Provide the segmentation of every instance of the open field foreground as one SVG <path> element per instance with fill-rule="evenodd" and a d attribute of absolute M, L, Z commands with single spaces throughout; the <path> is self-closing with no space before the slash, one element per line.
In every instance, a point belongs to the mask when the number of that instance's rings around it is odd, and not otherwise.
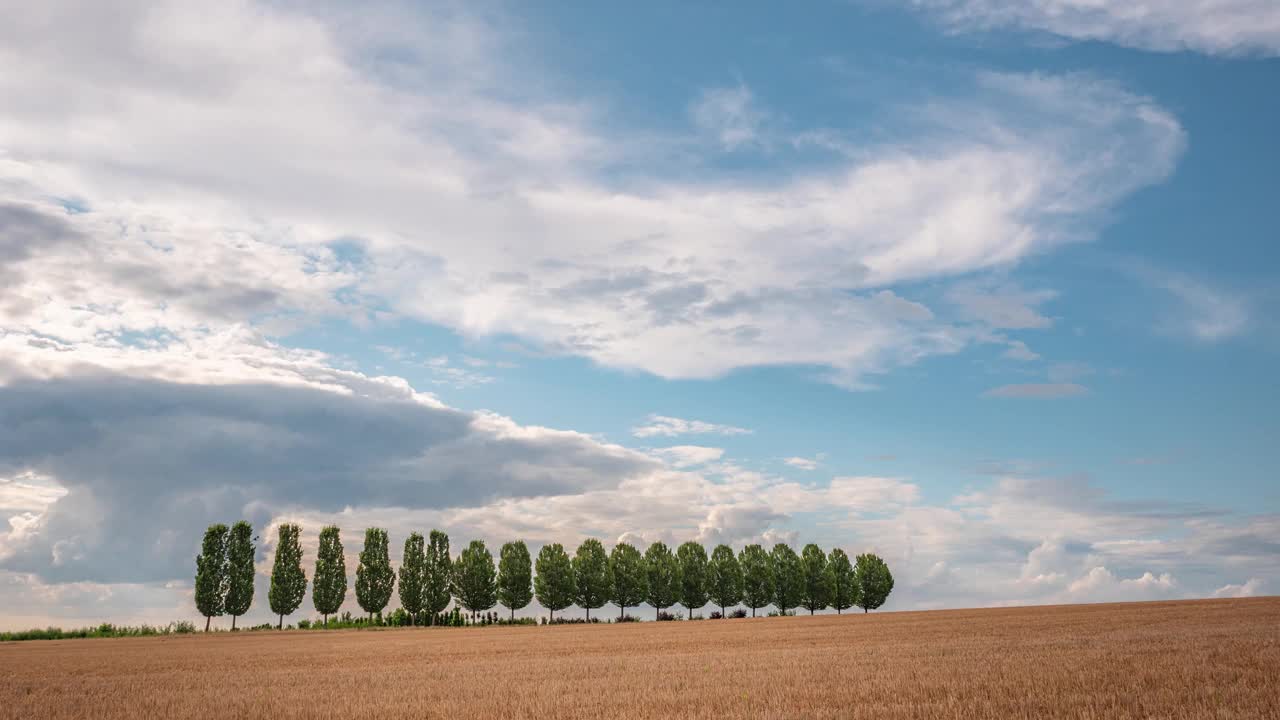
<path fill-rule="evenodd" d="M 1280 718 L 1280 598 L 1257 599 L 903 613 L 621 625 L 268 633 L 13 643 L 0 646 L 0 716 L 16 718 L 234 717 L 289 718 L 674 718 L 1094 718 Z"/>

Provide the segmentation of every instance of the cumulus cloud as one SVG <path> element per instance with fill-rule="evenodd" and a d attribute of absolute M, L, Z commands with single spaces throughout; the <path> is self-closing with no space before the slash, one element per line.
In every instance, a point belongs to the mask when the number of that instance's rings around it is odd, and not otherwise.
<path fill-rule="evenodd" d="M 663 458 L 676 468 L 683 468 L 706 464 L 720 459 L 724 454 L 724 448 L 686 445 L 655 448 L 652 452 L 656 455 Z"/>
<path fill-rule="evenodd" d="M 1262 580 L 1258 578 L 1251 578 L 1242 584 L 1228 584 L 1221 587 L 1214 591 L 1213 597 L 1218 598 L 1229 598 L 1252 597 L 1262 594 L 1264 584 Z"/>
<path fill-rule="evenodd" d="M 809 471 L 816 470 L 820 463 L 817 459 L 801 457 L 788 457 L 783 461 L 788 465 L 803 470 Z"/>
<path fill-rule="evenodd" d="M 646 424 L 632 428 L 632 435 L 639 438 L 656 437 L 670 437 L 691 434 L 711 434 L 728 436 L 750 434 L 752 430 L 734 426 L 653 414 L 647 417 Z"/>
<path fill-rule="evenodd" d="M 1184 144 L 1178 121 L 1152 101 L 1088 76 L 980 74 L 958 80 L 955 89 L 903 101 L 911 135 L 765 181 L 718 175 L 696 158 L 684 173 L 654 167 L 652 133 L 602 125 L 593 99 L 538 94 L 527 78 L 540 69 L 505 65 L 501 28 L 460 14 L 438 17 L 421 8 L 372 6 L 355 14 L 241 0 L 209 9 L 188 1 L 87 12 L 80 3 L 53 1 L 9 13 L 0 37 L 7 113 L 0 120 L 0 178 L 16 237 L 38 232 L 39 252 L 16 253 L 3 271 L 13 282 L 0 309 L 0 325 L 66 342 L 128 338 L 163 344 L 227 323 L 247 323 L 274 335 L 329 316 L 360 322 L 405 316 L 472 335 L 508 335 L 539 349 L 672 378 L 707 378 L 748 366 L 790 364 L 827 368 L 833 382 L 860 388 L 866 376 L 982 341 L 889 286 L 1011 266 L 1030 254 L 1089 236 L 1117 200 L 1168 175 Z M 706 97 L 728 143 L 746 143 L 744 88 Z M 74 212 L 53 198 L 77 198 Z"/>
<path fill-rule="evenodd" d="M 912 0 L 913 6 L 936 14 L 955 32 L 1004 28 L 1041 31 L 1076 40 L 1098 40 L 1136 48 L 1159 51 L 1192 50 L 1215 55 L 1280 55 L 1280 7 L 1269 0 Z"/>

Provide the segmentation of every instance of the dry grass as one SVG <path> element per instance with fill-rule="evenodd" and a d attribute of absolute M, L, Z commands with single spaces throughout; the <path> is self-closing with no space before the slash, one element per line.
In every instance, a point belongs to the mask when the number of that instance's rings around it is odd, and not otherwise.
<path fill-rule="evenodd" d="M 627 718 L 633 720 L 664 718 L 1097 718 L 1280 718 L 1280 598 L 833 616 L 620 625 L 225 634 L 158 638 L 51 641 L 0 645 L 0 718 L 232 717 L 297 718 Z"/>

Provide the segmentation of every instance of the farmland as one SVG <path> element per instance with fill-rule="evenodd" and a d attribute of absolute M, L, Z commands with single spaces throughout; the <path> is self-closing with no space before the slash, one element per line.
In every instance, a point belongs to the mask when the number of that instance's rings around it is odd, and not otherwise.
<path fill-rule="evenodd" d="M 1062 718 L 1276 718 L 1280 694 L 1280 598 L 1252 599 L 1070 606 L 587 626 L 427 628 L 318 632 L 260 632 L 0 644 L 0 717 L 45 718 L 203 717 L 324 718 L 674 718 Z"/>

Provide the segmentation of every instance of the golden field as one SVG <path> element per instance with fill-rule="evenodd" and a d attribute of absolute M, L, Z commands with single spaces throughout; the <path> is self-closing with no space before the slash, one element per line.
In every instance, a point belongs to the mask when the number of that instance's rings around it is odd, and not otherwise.
<path fill-rule="evenodd" d="M 1280 718 L 1280 598 L 1247 599 L 606 625 L 227 633 L 175 637 L 42 641 L 0 644 L 0 718 L 448 718 L 462 720 L 498 718 L 772 718 L 861 718 L 891 720 L 910 718 L 1153 718 Z"/>

